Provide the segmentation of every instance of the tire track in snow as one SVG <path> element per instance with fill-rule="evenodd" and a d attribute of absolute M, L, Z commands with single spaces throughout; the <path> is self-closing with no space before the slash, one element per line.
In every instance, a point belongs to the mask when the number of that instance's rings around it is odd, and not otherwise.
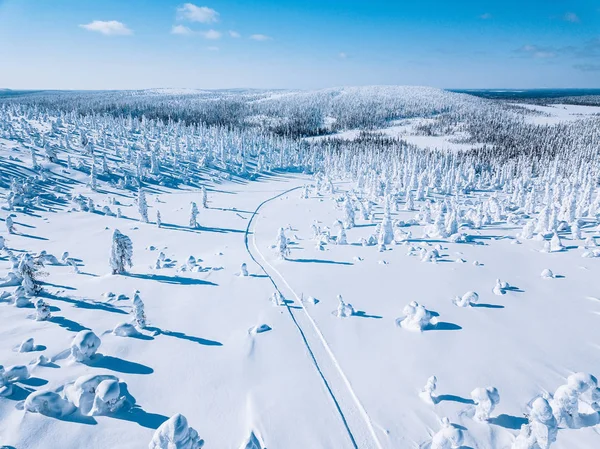
<path fill-rule="evenodd" d="M 285 298 L 290 296 L 285 295 L 273 277 L 271 273 L 275 274 L 300 305 L 304 313 L 298 316 L 286 302 L 286 308 L 294 324 L 298 330 L 315 367 L 325 386 L 344 425 L 354 449 L 383 449 L 376 434 L 369 416 L 356 395 L 349 381 L 338 362 L 325 338 L 315 322 L 310 315 L 303 302 L 281 273 L 269 263 L 257 246 L 255 236 L 255 225 L 259 210 L 268 203 L 289 193 L 298 190 L 303 187 L 299 186 L 284 191 L 261 202 L 254 211 L 248 223 L 245 234 L 245 243 L 246 249 L 251 258 L 262 270 L 279 293 Z M 257 259 L 250 249 L 249 237 L 252 227 L 252 245 L 262 262 Z M 265 267 L 269 268 L 271 274 Z"/>

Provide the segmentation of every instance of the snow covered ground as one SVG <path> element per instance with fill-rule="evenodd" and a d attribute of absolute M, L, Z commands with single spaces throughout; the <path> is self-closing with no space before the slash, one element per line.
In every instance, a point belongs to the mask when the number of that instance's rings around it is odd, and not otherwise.
<path fill-rule="evenodd" d="M 391 126 L 380 128 L 373 131 L 374 134 L 403 140 L 414 145 L 418 148 L 425 149 L 451 151 L 463 151 L 482 147 L 484 144 L 474 144 L 462 142 L 469 136 L 465 133 L 460 131 L 451 134 L 443 135 L 423 135 L 416 127 L 433 123 L 435 120 L 431 118 L 414 118 L 410 119 L 395 120 Z M 306 138 L 307 141 L 316 141 L 334 138 L 344 139 L 352 141 L 360 137 L 362 131 L 358 129 L 352 129 L 331 134 Z"/>
<path fill-rule="evenodd" d="M 561 123 L 567 121 L 579 120 L 600 115 L 600 107 L 584 105 L 560 104 L 546 105 L 548 106 L 519 103 L 515 103 L 517 106 L 541 113 L 537 115 L 527 115 L 526 118 L 529 123 L 547 125 L 552 125 Z"/>
<path fill-rule="evenodd" d="M 584 175 L 581 188 L 565 184 L 553 192 L 556 204 L 568 205 L 551 211 L 544 202 L 553 191 L 507 181 L 509 171 L 477 176 L 468 164 L 449 174 L 434 161 L 426 176 L 406 171 L 407 192 L 385 193 L 393 184 L 376 176 L 366 179 L 300 174 L 298 170 L 266 170 L 251 177 L 222 176 L 222 162 L 231 172 L 257 161 L 236 150 L 236 137 L 204 130 L 161 129 L 149 124 L 128 125 L 62 118 L 69 126 L 30 111 L 20 115 L 11 110 L 0 141 L 0 171 L 2 187 L 0 274 L 0 354 L 0 446 L 19 449 L 196 449 L 202 439 L 206 448 L 257 449 L 448 449 L 538 449 L 514 442 L 523 424 L 535 434 L 556 432 L 552 412 L 545 422 L 533 399 L 548 398 L 557 413 L 565 410 L 553 449 L 594 449 L 600 446 L 600 396 L 593 380 L 581 381 L 573 373 L 600 374 L 600 256 L 595 242 L 599 235 L 597 185 Z M 198 172 L 208 193 L 205 209 L 202 190 L 192 182 L 175 186 L 150 174 L 159 165 L 187 173 L 202 138 L 211 143 Z M 28 295 L 9 277 L 27 257 L 45 261 L 38 292 Z M 113 275 L 108 259 L 116 229 L 132 240 L 132 267 Z M 140 191 L 117 184 L 110 176 L 128 172 L 131 165 L 146 182 L 143 191 L 147 208 L 140 207 Z M 14 191 L 29 190 L 14 181 L 32 178 L 42 193 L 19 207 Z M 90 329 L 102 342 L 69 348 Z M 268 165 L 288 154 L 282 149 L 275 155 L 256 153 Z M 48 307 L 16 307 L 17 301 L 41 301 Z M 197 226 L 190 221 L 190 203 L 198 205 Z M 172 446 L 159 445 L 170 437 L 187 438 Z M 411 123 L 396 123 L 393 132 L 403 134 Z M 161 141 L 160 132 L 176 136 L 177 143 Z M 90 152 L 85 136 L 95 136 L 95 154 Z M 44 309 L 52 315 L 47 319 L 35 320 Z M 454 446 L 446 437 L 462 433 Z M 149 164 L 138 155 L 153 152 Z M 541 228 L 526 236 L 528 224 Z M 56 160 L 49 148 L 61 148 Z M 366 219 L 361 209 L 373 208 Z M 75 358 L 86 350 L 91 357 Z"/>

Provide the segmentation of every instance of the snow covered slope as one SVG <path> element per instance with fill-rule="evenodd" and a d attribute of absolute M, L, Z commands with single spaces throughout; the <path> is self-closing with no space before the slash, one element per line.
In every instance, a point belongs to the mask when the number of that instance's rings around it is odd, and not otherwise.
<path fill-rule="evenodd" d="M 218 127 L 50 110 L 14 104 L 0 106 L 0 445 L 21 449 L 195 449 L 200 447 L 226 449 L 443 449 L 453 447 L 468 449 L 600 448 L 600 393 L 595 376 L 600 373 L 600 279 L 598 156 L 593 149 L 598 127 L 594 122 L 580 134 L 576 145 L 544 141 L 557 152 L 529 147 L 514 157 L 498 152 L 432 152 L 398 144 L 306 142 L 252 128 Z M 582 129 L 575 123 L 561 128 L 567 136 Z M 524 126 L 512 128 L 514 133 L 531 131 Z"/>

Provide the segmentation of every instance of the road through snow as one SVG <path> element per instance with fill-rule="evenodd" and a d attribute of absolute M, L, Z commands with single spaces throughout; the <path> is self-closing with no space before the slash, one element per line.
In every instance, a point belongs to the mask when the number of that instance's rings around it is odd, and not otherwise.
<path fill-rule="evenodd" d="M 257 246 L 255 238 L 256 219 L 260 210 L 274 200 L 302 188 L 298 186 L 279 193 L 265 200 L 257 206 L 248 223 L 245 235 L 245 241 L 246 249 L 253 261 L 259 265 L 274 287 L 284 298 L 288 299 L 294 298 L 294 306 L 290 301 L 286 302 L 286 307 L 290 317 L 297 328 L 313 362 L 316 369 L 332 399 L 334 405 L 348 433 L 350 447 L 357 449 L 383 449 L 370 418 L 360 401 L 322 333 L 306 308 L 302 299 L 290 285 L 283 275 L 270 263 Z"/>

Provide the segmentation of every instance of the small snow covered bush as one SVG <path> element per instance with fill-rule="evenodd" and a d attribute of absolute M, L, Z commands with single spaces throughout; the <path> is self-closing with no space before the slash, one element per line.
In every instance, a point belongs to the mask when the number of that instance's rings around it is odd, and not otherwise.
<path fill-rule="evenodd" d="M 425 386 L 420 390 L 419 396 L 425 401 L 432 404 L 435 404 L 435 393 L 437 386 L 437 380 L 436 376 L 429 377 Z"/>
<path fill-rule="evenodd" d="M 61 418 L 71 414 L 77 409 L 70 402 L 62 398 L 58 393 L 47 390 L 39 390 L 30 394 L 26 399 L 24 404 L 24 408 L 27 412 L 36 413 L 55 418 Z"/>
<path fill-rule="evenodd" d="M 91 330 L 83 330 L 76 335 L 71 344 L 71 355 L 76 361 L 83 362 L 89 361 L 97 351 L 102 341 Z"/>
<path fill-rule="evenodd" d="M 338 306 L 336 310 L 335 312 L 334 310 L 334 315 L 341 318 L 348 317 L 349 317 L 355 314 L 355 311 L 352 305 L 344 302 L 342 297 L 343 296 L 339 295 L 337 296 L 338 302 Z"/>
<path fill-rule="evenodd" d="M 43 321 L 48 320 L 51 316 L 51 314 L 50 309 L 48 305 L 43 299 L 39 298 L 35 303 L 36 313 L 35 317 L 36 321 Z"/>
<path fill-rule="evenodd" d="M 540 449 L 548 449 L 552 443 L 556 441 L 558 426 L 556 419 L 553 414 L 552 409 L 547 400 L 542 397 L 537 397 L 532 403 L 530 408 L 529 419 L 532 434 L 536 442 Z"/>
<path fill-rule="evenodd" d="M 479 299 L 479 297 L 477 293 L 472 291 L 465 293 L 462 297 L 458 297 L 458 296 L 454 298 L 453 303 L 459 307 L 469 307 L 473 304 L 477 303 Z"/>
<path fill-rule="evenodd" d="M 498 390 L 494 387 L 479 387 L 471 392 L 471 397 L 475 404 L 475 412 L 474 419 L 478 421 L 487 421 L 490 417 L 490 415 L 500 400 Z"/>
<path fill-rule="evenodd" d="M 544 269 L 541 273 L 541 277 L 544 279 L 550 279 L 554 278 L 554 276 L 553 272 L 549 269 Z"/>
<path fill-rule="evenodd" d="M 176 414 L 159 426 L 155 432 L 149 445 L 149 449 L 199 449 L 203 447 L 204 441 L 200 439 L 196 430 L 189 426 L 186 418 L 180 414 Z"/>
<path fill-rule="evenodd" d="M 111 375 L 85 375 L 78 378 L 72 383 L 65 385 L 63 389 L 65 399 L 78 408 L 81 414 L 90 416 L 95 415 L 101 415 L 115 412 L 122 407 L 125 401 L 125 397 L 121 392 L 121 388 L 119 383 L 119 379 Z"/>
<path fill-rule="evenodd" d="M 413 331 L 422 331 L 436 324 L 436 320 L 426 308 L 415 301 L 411 301 L 403 310 L 404 318 L 398 321 L 399 325 L 405 329 Z"/>
<path fill-rule="evenodd" d="M 442 428 L 433 436 L 430 449 L 450 449 L 459 448 L 462 444 L 464 437 L 462 430 L 452 425 L 446 417 L 442 417 L 441 422 Z"/>

